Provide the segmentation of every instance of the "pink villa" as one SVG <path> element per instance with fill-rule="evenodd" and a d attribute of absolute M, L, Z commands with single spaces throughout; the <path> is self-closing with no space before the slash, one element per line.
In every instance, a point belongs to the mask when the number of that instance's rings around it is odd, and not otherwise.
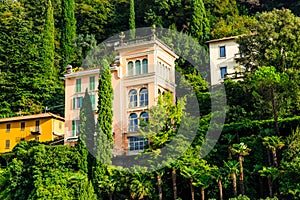
<path fill-rule="evenodd" d="M 114 90 L 113 111 L 113 132 L 114 144 L 113 155 L 134 155 L 143 150 L 145 141 L 138 133 L 139 124 L 142 120 L 147 121 L 149 117 L 149 108 L 157 103 L 157 99 L 160 94 L 166 91 L 170 91 L 175 96 L 175 61 L 178 56 L 167 46 L 155 37 L 151 37 L 148 41 L 140 41 L 136 40 L 135 43 L 130 43 L 122 42 L 114 48 L 118 55 L 115 62 L 118 65 L 111 65 L 111 71 L 112 85 Z M 68 69 L 65 75 L 65 144 L 74 145 L 78 139 L 79 119 L 79 114 L 86 88 L 87 89 L 95 112 L 95 120 L 97 116 L 97 108 L 98 96 L 97 92 L 98 87 L 99 69 L 94 68 L 81 71 L 73 72 L 72 69 Z"/>

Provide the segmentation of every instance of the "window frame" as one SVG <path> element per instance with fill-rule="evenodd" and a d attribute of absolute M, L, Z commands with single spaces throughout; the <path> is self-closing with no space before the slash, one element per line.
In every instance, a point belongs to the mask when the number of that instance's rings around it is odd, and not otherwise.
<path fill-rule="evenodd" d="M 5 143 L 5 149 L 10 149 L 10 140 L 6 140 Z"/>
<path fill-rule="evenodd" d="M 79 79 L 76 79 L 76 83 L 75 87 L 76 93 L 80 93 L 81 91 L 81 78 L 77 78 Z"/>
<path fill-rule="evenodd" d="M 220 71 L 221 79 L 225 79 L 225 77 L 227 73 L 227 66 L 223 66 L 225 67 L 220 67 Z M 223 73 L 223 69 L 225 69 L 225 73 Z"/>
<path fill-rule="evenodd" d="M 226 46 L 224 45 L 220 46 L 219 47 L 219 57 L 222 58 L 226 58 Z"/>
<path fill-rule="evenodd" d="M 72 120 L 72 136 L 74 137 L 79 135 L 79 132 L 80 120 Z"/>
<path fill-rule="evenodd" d="M 132 137 L 128 137 L 128 149 L 130 152 L 139 151 L 143 151 L 146 144 L 147 146 L 148 142 L 144 137 L 140 136 L 134 136 Z"/>
<path fill-rule="evenodd" d="M 149 93 L 148 88 L 144 87 L 140 89 L 139 96 L 139 106 L 141 107 L 150 105 L 149 104 L 149 99 L 148 101 L 149 95 Z M 144 98 L 142 101 L 142 97 Z M 147 92 L 142 92 L 145 91 Z"/>
<path fill-rule="evenodd" d="M 25 125 L 26 127 L 25 121 L 24 121 L 20 123 L 20 130 L 23 131 L 25 130 Z"/>
<path fill-rule="evenodd" d="M 8 123 L 6 125 L 6 133 L 9 133 L 11 129 L 11 125 L 12 124 Z"/>
<path fill-rule="evenodd" d="M 134 108 L 138 107 L 138 93 L 136 89 L 131 89 L 128 93 L 128 108 Z M 134 94 L 132 93 L 133 91 L 134 93 Z"/>
<path fill-rule="evenodd" d="M 90 78 L 89 76 L 89 90 L 91 91 L 95 91 L 95 76 L 91 76 Z"/>
<path fill-rule="evenodd" d="M 135 113 L 131 113 L 129 116 L 128 132 L 132 133 L 133 132 L 137 132 L 138 130 L 138 115 Z"/>

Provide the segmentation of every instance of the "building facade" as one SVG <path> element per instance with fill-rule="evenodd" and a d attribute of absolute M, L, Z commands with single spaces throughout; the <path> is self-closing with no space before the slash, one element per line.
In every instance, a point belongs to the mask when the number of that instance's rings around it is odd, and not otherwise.
<path fill-rule="evenodd" d="M 42 142 L 51 141 L 60 138 L 64 136 L 64 118 L 58 116 L 51 113 L 42 113 L 40 114 L 30 115 L 24 116 L 20 116 L 0 119 L 0 153 L 8 152 L 12 150 L 18 142 L 23 141 L 27 141 L 34 140 Z"/>
<path fill-rule="evenodd" d="M 146 141 L 139 135 L 138 129 L 140 124 L 148 121 L 150 107 L 156 104 L 159 95 L 167 91 L 171 92 L 175 96 L 175 61 L 177 57 L 166 45 L 153 37 L 149 37 L 148 40 L 136 41 L 131 44 L 124 42 L 114 48 L 118 53 L 116 60 L 117 65 L 111 66 L 111 72 L 112 84 L 114 92 L 113 107 L 113 130 L 114 146 L 113 155 L 131 155 L 143 150 Z M 95 118 L 97 115 L 97 105 L 98 99 L 97 90 L 99 73 L 99 69 L 87 69 L 87 70 L 75 72 L 69 71 L 65 76 L 65 126 L 66 132 L 65 139 L 65 143 L 72 144 L 76 141 L 78 135 L 79 115 L 83 97 L 87 88 L 91 98 L 92 104 L 95 109 Z"/>
<path fill-rule="evenodd" d="M 233 36 L 231 37 L 226 37 L 218 39 L 212 40 L 205 42 L 209 45 L 210 63 L 210 75 L 211 85 L 214 85 L 222 83 L 226 78 L 231 78 L 237 80 L 242 78 L 242 73 L 245 69 L 237 63 L 237 59 L 241 57 L 243 55 L 242 54 L 239 49 L 239 45 L 235 42 L 235 39 L 239 36 Z"/>

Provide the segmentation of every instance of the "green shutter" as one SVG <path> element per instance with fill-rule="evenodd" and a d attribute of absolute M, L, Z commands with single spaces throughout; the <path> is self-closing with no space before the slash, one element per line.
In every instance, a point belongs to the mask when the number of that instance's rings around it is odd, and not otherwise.
<path fill-rule="evenodd" d="M 94 91 L 95 89 L 95 77 L 90 77 L 90 91 Z"/>
<path fill-rule="evenodd" d="M 76 125 L 74 120 L 72 120 L 72 136 L 75 136 L 76 134 Z"/>
<path fill-rule="evenodd" d="M 92 103 L 92 109 L 95 110 L 95 95 L 90 95 L 91 105 Z"/>
<path fill-rule="evenodd" d="M 76 97 L 74 97 L 73 100 L 73 109 L 76 109 Z"/>

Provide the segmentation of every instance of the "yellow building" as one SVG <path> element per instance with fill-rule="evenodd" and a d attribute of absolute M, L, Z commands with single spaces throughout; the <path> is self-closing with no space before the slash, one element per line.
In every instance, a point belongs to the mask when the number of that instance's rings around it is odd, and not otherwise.
<path fill-rule="evenodd" d="M 23 141 L 35 140 L 42 142 L 48 141 L 52 141 L 59 138 L 64 136 L 64 118 L 54 114 L 50 113 L 42 113 L 40 114 L 30 115 L 24 116 L 20 116 L 0 119 L 0 153 L 8 152 L 12 150 L 18 142 Z"/>

